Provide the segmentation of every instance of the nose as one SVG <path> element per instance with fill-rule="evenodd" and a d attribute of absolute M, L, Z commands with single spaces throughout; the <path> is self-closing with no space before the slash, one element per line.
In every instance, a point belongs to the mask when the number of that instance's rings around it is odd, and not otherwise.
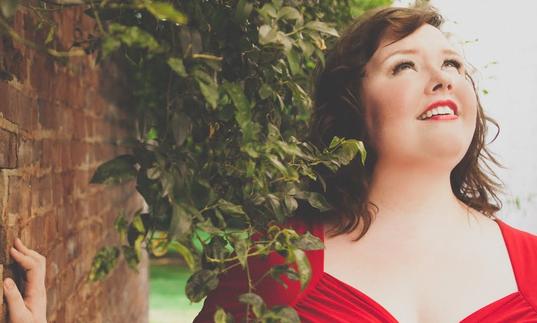
<path fill-rule="evenodd" d="M 433 94 L 443 91 L 449 92 L 453 90 L 453 81 L 451 75 L 445 71 L 437 70 L 433 72 L 430 83 L 427 87 L 427 91 Z"/>

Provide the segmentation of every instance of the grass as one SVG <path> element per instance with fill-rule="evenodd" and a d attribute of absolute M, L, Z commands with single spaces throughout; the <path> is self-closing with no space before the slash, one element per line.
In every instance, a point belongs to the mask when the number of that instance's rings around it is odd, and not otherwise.
<path fill-rule="evenodd" d="M 190 274 L 189 270 L 176 263 L 165 263 L 152 261 L 150 267 L 150 286 L 149 309 L 149 323 L 191 323 L 202 307 L 203 302 L 197 303 L 191 303 L 186 297 L 184 292 L 186 282 Z"/>

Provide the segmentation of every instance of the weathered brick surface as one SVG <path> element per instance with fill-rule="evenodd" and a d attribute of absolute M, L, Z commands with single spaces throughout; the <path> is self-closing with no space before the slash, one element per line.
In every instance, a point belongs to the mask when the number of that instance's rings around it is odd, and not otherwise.
<path fill-rule="evenodd" d="M 117 243 L 117 236 L 112 226 L 113 221 L 123 207 L 130 213 L 141 206 L 141 198 L 134 193 L 134 183 L 113 187 L 90 185 L 89 181 L 97 166 L 115 156 L 127 152 L 122 143 L 132 134 L 128 132 L 132 127 L 126 113 L 112 103 L 108 93 L 115 93 L 101 84 L 109 84 L 109 69 L 94 66 L 89 57 L 73 58 L 66 64 L 13 41 L 7 36 L 0 34 L 0 72 L 11 77 L 0 78 L 0 276 L 11 277 L 18 274 L 8 252 L 16 236 L 20 237 L 28 246 L 47 256 L 47 313 L 49 322 L 68 323 L 85 322 L 148 322 L 148 305 L 147 258 L 143 263 L 139 274 L 132 271 L 122 262 L 105 282 L 92 284 L 86 281 L 93 256 L 102 245 Z M 76 36 L 75 29 L 92 30 L 94 22 L 78 9 L 69 9 L 57 13 L 54 19 L 58 24 L 58 36 L 52 43 L 58 51 L 69 48 Z M 24 37 L 39 42 L 46 38 L 46 33 L 36 31 L 36 18 L 29 12 L 18 12 L 11 25 Z M 0 308 L 0 323 L 6 310 L 4 303 Z"/>

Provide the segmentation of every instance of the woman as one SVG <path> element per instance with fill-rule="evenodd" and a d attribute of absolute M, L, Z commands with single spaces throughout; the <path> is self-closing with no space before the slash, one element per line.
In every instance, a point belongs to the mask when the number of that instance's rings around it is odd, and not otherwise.
<path fill-rule="evenodd" d="M 10 256 L 26 271 L 26 279 L 27 285 L 24 300 L 18 289 L 14 282 L 11 278 L 6 278 L 3 282 L 3 290 L 9 313 L 11 323 L 46 323 L 46 296 L 45 281 L 46 261 L 44 257 L 35 251 L 27 248 L 19 238 L 14 242 L 14 247 L 10 248 Z"/>
<path fill-rule="evenodd" d="M 315 218 L 309 214 L 290 220 L 288 225 L 300 232 L 308 230 L 324 241 L 325 250 L 307 252 L 312 268 L 312 278 L 307 288 L 301 292 L 297 282 L 283 278 L 288 288 L 283 287 L 270 278 L 263 279 L 253 291 L 264 298 L 269 306 L 293 306 L 303 322 L 537 322 L 537 236 L 513 228 L 493 216 L 501 207 L 490 202 L 491 198 L 498 202 L 496 191 L 501 187 L 481 169 L 486 159 L 497 163 L 484 146 L 486 121 L 495 122 L 484 115 L 475 87 L 462 59 L 439 29 L 443 18 L 431 8 L 385 8 L 370 12 L 351 25 L 328 54 L 326 65 L 317 78 L 311 140 L 320 148 L 326 148 L 333 136 L 358 139 L 364 142 L 368 153 L 366 165 L 362 167 L 359 160 L 328 177 L 326 196 L 336 210 L 330 214 Z M 247 310 L 245 304 L 237 302 L 237 297 L 248 290 L 245 274 L 238 266 L 221 277 L 219 287 L 209 295 L 195 322 L 211 322 L 218 305 L 237 317 L 243 317 Z M 249 265 L 252 281 L 260 279 L 269 267 L 284 262 L 278 255 L 271 255 L 266 259 L 252 259 Z"/>

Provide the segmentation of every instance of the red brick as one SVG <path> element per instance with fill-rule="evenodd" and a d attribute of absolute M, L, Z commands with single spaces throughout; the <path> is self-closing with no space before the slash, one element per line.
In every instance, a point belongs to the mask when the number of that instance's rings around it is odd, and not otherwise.
<path fill-rule="evenodd" d="M 59 110 L 57 104 L 50 100 L 38 98 L 37 100 L 38 114 L 38 121 L 42 128 L 54 130 L 59 128 Z"/>
<path fill-rule="evenodd" d="M 22 168 L 27 167 L 39 161 L 39 159 L 34 153 L 34 141 L 27 138 L 21 137 L 19 141 L 18 158 L 18 167 Z"/>
<path fill-rule="evenodd" d="M 71 198 L 74 192 L 74 171 L 72 170 L 63 170 L 65 171 L 61 173 L 61 179 L 63 187 L 64 196 L 64 200 L 67 199 Z"/>
<path fill-rule="evenodd" d="M 86 165 L 88 162 L 88 157 L 89 145 L 86 143 L 82 142 L 72 141 L 70 145 L 71 159 L 71 161 L 75 167 L 77 166 Z"/>
<path fill-rule="evenodd" d="M 39 97 L 48 100 L 52 100 L 53 98 L 55 82 L 51 82 L 50 77 L 52 75 L 54 75 L 54 58 L 48 55 L 34 55 L 29 72 L 30 76 L 30 84 L 34 90 L 35 90 Z"/>
<path fill-rule="evenodd" d="M 42 142 L 42 154 L 41 163 L 42 167 L 47 168 L 52 168 L 50 169 L 55 170 L 61 169 L 62 163 L 62 154 L 63 146 L 57 140 L 49 139 L 44 139 Z"/>
<path fill-rule="evenodd" d="M 34 129 L 37 123 L 37 115 L 38 111 L 37 109 L 36 100 L 24 94 L 20 93 L 20 94 L 16 96 L 16 102 L 13 103 L 17 108 L 14 115 L 14 121 L 21 129 L 26 130 Z"/>
<path fill-rule="evenodd" d="M 86 192 L 87 194 L 87 190 L 89 186 L 89 182 L 91 178 L 91 175 L 88 170 L 76 170 L 75 172 L 74 170 L 74 175 L 73 179 L 75 191 L 79 193 Z"/>
<path fill-rule="evenodd" d="M 54 209 L 43 215 L 44 226 L 43 230 L 44 234 L 44 238 L 45 248 L 47 251 L 52 247 L 59 238 L 58 234 L 59 230 L 58 218 L 57 213 L 55 209 Z"/>
<path fill-rule="evenodd" d="M 3 129 L 0 129 L 0 168 L 7 168 L 12 169 L 17 167 L 18 161 L 18 138 L 16 134 L 12 132 L 7 131 Z"/>
<path fill-rule="evenodd" d="M 61 173 L 54 173 L 52 176 L 52 202 L 55 207 L 57 207 L 63 204 L 65 191 L 64 193 L 64 191 L 63 178 Z"/>
<path fill-rule="evenodd" d="M 77 221 L 81 218 L 74 211 L 74 206 L 72 202 L 66 201 L 62 206 L 57 208 L 58 214 L 58 225 L 59 235 L 62 237 L 66 237 L 74 232 L 77 224 Z"/>
<path fill-rule="evenodd" d="M 86 138 L 87 130 L 86 132 L 87 126 L 86 117 L 84 114 L 83 110 L 73 110 L 73 124 L 76 125 L 73 130 L 72 134 L 72 138 L 76 140 L 81 140 L 85 138 Z"/>
<path fill-rule="evenodd" d="M 8 201 L 7 208 L 8 212 L 17 214 L 20 213 L 23 207 L 23 194 L 21 194 L 22 186 L 24 184 L 19 176 L 10 176 L 8 180 Z"/>
<path fill-rule="evenodd" d="M 71 301 L 76 294 L 75 291 L 74 270 L 73 266 L 69 266 L 62 274 L 59 279 L 60 283 L 59 287 L 60 293 L 60 299 L 64 300 L 66 321 L 71 323 L 75 313 L 71 313 L 71 311 L 76 309 L 66 305 L 72 304 L 70 305 L 77 305 L 79 306 L 83 304 L 75 304 Z"/>
<path fill-rule="evenodd" d="M 44 220 L 43 216 L 38 216 L 30 219 L 21 229 L 20 237 L 23 242 L 30 248 L 35 250 L 40 253 L 46 255 L 45 251 L 44 236 L 43 227 L 44 229 Z"/>
<path fill-rule="evenodd" d="M 48 174 L 38 178 L 33 176 L 31 180 L 32 190 L 32 209 L 34 212 L 37 208 L 41 208 L 51 206 L 52 202 L 52 174 Z"/>
<path fill-rule="evenodd" d="M 94 57 L 70 58 L 71 68 L 20 43 L 13 43 L 11 51 L 20 53 L 23 59 L 11 61 L 13 70 L 26 71 L 19 73 L 20 81 L 15 87 L 0 80 L 0 111 L 5 119 L 11 121 L 19 130 L 0 129 L 18 135 L 18 165 L 10 171 L 8 180 L 0 181 L 0 196 L 8 196 L 5 205 L 1 205 L 0 242 L 4 250 L 0 250 L 0 263 L 10 262 L 5 252 L 16 236 L 21 238 L 31 247 L 47 256 L 47 274 L 46 279 L 48 298 L 47 315 L 51 323 L 147 321 L 147 276 L 137 275 L 122 262 L 105 283 L 90 284 L 85 281 L 94 256 L 100 246 L 118 243 L 118 237 L 112 225 L 120 208 L 131 210 L 139 208 L 141 200 L 134 198 L 134 186 L 130 184 L 113 187 L 94 185 L 88 183 L 98 165 L 128 150 L 116 144 L 129 136 L 133 128 L 127 120 L 127 113 L 114 106 L 112 101 L 103 95 L 117 95 L 116 89 L 109 87 L 112 74 L 118 71 L 113 65 L 94 68 L 88 64 Z M 59 27 L 57 37 L 50 46 L 59 49 L 70 46 L 77 26 L 83 26 L 87 36 L 94 22 L 79 8 L 54 12 L 52 16 Z M 36 32 L 36 20 L 28 9 L 20 9 L 11 24 L 22 36 L 31 40 L 42 40 L 44 32 Z M 118 298 L 131 306 L 116 306 Z M 7 158 L 14 158 L 15 152 L 6 153 Z"/>

